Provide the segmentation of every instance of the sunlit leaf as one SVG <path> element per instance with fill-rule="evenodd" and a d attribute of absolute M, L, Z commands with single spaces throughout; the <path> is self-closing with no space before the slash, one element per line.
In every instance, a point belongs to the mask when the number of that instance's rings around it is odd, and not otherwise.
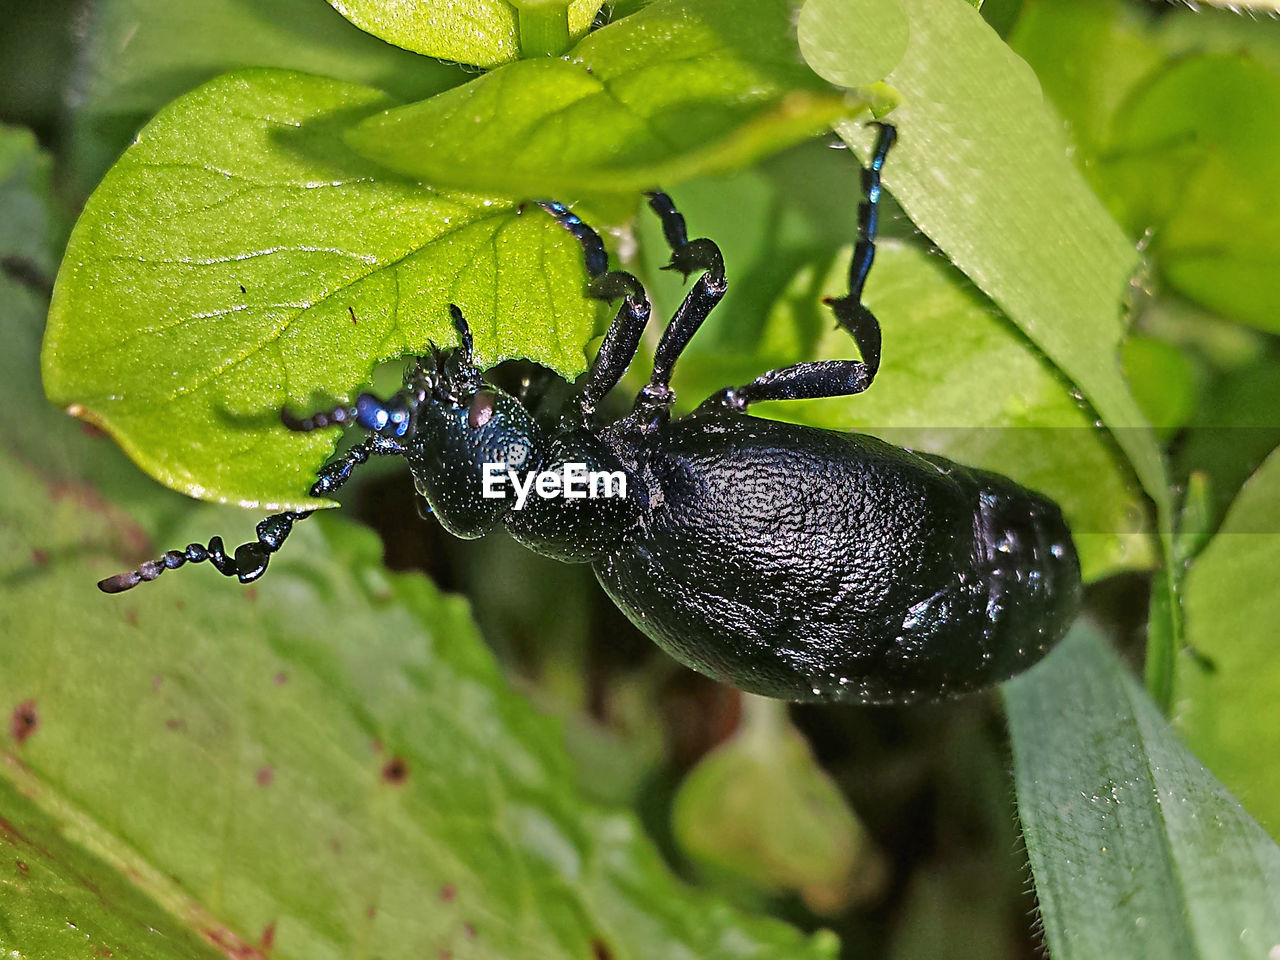
<path fill-rule="evenodd" d="M 657 0 L 639 11 L 587 36 L 563 59 L 538 59 L 511 64 L 442 95 L 364 120 L 348 137 L 355 149 L 393 170 L 438 185 L 524 196 L 602 192 L 631 193 L 672 184 L 698 174 L 734 169 L 811 136 L 858 109 L 808 70 L 796 55 L 790 0 L 764 0 L 746 7 L 731 0 Z"/>
<path fill-rule="evenodd" d="M 73 233 L 54 295 L 43 360 L 49 397 L 108 430 L 146 471 L 171 487 L 208 499 L 297 508 L 310 504 L 305 494 L 336 437 L 288 433 L 279 423 L 279 410 L 288 404 L 301 409 L 347 397 L 366 382 L 376 362 L 455 340 L 446 305 L 458 303 L 473 327 L 479 360 L 489 365 L 511 356 L 530 357 L 570 377 L 584 368 L 583 346 L 594 332 L 595 307 L 584 299 L 581 251 L 565 231 L 537 209 L 522 217 L 513 205 L 378 178 L 341 143 L 340 131 L 349 118 L 378 109 L 387 101 L 370 89 L 280 71 L 246 71 L 217 79 L 170 105 L 143 132 L 89 200 Z"/>
<path fill-rule="evenodd" d="M 805 60 L 824 79 L 843 87 L 859 87 L 879 81 L 896 66 L 906 49 L 909 30 L 908 19 L 899 0 L 883 0 L 851 4 L 838 0 L 807 0 L 801 8 L 797 26 L 798 41 Z M 846 39 L 857 36 L 857 48 L 851 51 L 844 47 Z"/>
<path fill-rule="evenodd" d="M 392 44 L 430 56 L 485 67 L 492 67 L 518 58 L 522 54 L 521 4 L 504 0 L 424 0 L 414 3 L 379 0 L 329 0 L 333 7 L 362 29 Z M 591 26 L 602 0 L 566 0 L 548 3 L 544 1 L 541 6 L 568 8 L 565 14 L 569 36 L 580 36 Z M 526 55 L 559 51 L 534 50 Z"/>
<path fill-rule="evenodd" d="M 272 67 L 290 69 L 373 86 L 401 99 L 418 99 L 470 78 L 458 66 L 442 64 L 387 44 L 353 26 L 320 0 L 183 0 L 96 0 L 87 10 L 84 34 L 75 65 L 75 96 L 70 105 L 70 139 L 66 157 L 75 186 L 87 193 L 130 141 L 136 131 L 166 103 L 224 72 L 247 67 Z"/>
<path fill-rule="evenodd" d="M 203 929 L 220 937 L 218 944 L 170 912 L 127 877 L 117 866 L 90 852 L 67 835 L 82 824 L 70 825 L 56 813 L 41 809 L 32 798 L 6 779 L 0 779 L 0 838 L 6 852 L 6 873 L 0 881 L 0 946 L 9 956 L 73 958 L 136 957 L 142 960 L 211 960 L 228 955 L 223 950 L 253 947 L 208 921 Z M 36 723 L 31 735 L 39 732 L 38 714 L 27 715 Z"/>

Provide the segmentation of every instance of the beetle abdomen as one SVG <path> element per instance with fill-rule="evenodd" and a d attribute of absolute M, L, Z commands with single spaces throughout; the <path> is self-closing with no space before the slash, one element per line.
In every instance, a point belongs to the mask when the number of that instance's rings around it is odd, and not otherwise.
<path fill-rule="evenodd" d="M 794 426 L 737 414 L 712 414 L 672 422 L 638 449 L 633 471 L 643 477 L 650 498 L 647 516 L 617 552 L 594 563 L 598 578 L 614 600 L 645 633 L 692 668 L 754 693 L 794 700 L 902 703 L 959 693 L 1004 679 L 1038 660 L 1063 635 L 1079 603 L 1079 571 L 1070 537 L 1056 505 L 1004 478 L 891 446 L 871 437 Z"/>

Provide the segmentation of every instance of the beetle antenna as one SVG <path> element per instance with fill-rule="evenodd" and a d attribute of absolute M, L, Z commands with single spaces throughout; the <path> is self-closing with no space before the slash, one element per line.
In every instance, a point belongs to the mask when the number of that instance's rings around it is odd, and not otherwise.
<path fill-rule="evenodd" d="M 169 550 L 155 560 L 145 562 L 135 569 L 99 581 L 98 586 L 103 592 L 112 594 L 124 592 L 142 583 L 157 579 L 165 570 L 176 569 L 188 563 L 210 562 L 223 576 L 235 577 L 242 583 L 250 583 L 263 576 L 271 555 L 280 549 L 292 530 L 294 522 L 309 517 L 313 511 L 286 511 L 266 517 L 256 525 L 256 539 L 242 544 L 229 556 L 221 537 L 215 535 L 205 544 L 193 543 L 180 550 Z M 312 497 L 328 496 L 345 484 L 356 467 L 366 462 L 372 455 L 402 455 L 406 449 L 397 441 L 375 434 L 324 466 L 310 489 Z"/>

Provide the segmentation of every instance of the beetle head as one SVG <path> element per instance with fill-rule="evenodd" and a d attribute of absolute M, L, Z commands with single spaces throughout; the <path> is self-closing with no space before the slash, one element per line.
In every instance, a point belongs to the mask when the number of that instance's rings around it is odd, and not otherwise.
<path fill-rule="evenodd" d="M 471 358 L 469 333 L 459 347 L 441 351 L 433 348 L 407 375 L 405 392 L 414 408 L 406 456 L 418 490 L 447 531 L 462 538 L 476 538 L 488 532 L 512 507 L 509 497 L 484 497 L 485 464 L 493 464 L 503 477 L 508 469 L 521 473 L 535 467 L 542 437 L 540 430 L 521 402 L 506 392 L 485 382 Z"/>

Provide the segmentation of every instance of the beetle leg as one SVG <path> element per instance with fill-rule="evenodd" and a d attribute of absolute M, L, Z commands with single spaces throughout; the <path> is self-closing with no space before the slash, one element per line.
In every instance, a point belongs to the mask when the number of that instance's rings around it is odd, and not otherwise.
<path fill-rule="evenodd" d="M 182 550 L 170 550 L 154 561 L 147 561 L 135 569 L 99 581 L 98 588 L 107 593 L 118 593 L 155 579 L 167 569 L 176 569 L 188 563 L 210 562 L 223 576 L 235 577 L 242 583 L 254 582 L 265 572 L 271 555 L 279 550 L 291 532 L 294 522 L 310 516 L 312 511 L 287 511 L 269 516 L 256 525 L 256 540 L 239 545 L 231 555 L 227 554 L 221 537 L 215 536 L 206 544 L 192 543 Z M 366 462 L 371 455 L 402 455 L 406 449 L 393 439 L 372 435 L 320 469 L 317 480 L 310 489 L 310 496 L 327 496 L 345 484 L 356 467 Z"/>
<path fill-rule="evenodd" d="M 660 191 L 647 192 L 650 206 L 660 218 L 665 237 L 672 250 L 672 259 L 665 269 L 675 269 L 687 277 L 696 270 L 703 271 L 667 326 L 657 348 L 650 382 L 637 397 L 637 408 L 666 409 L 675 399 L 669 385 L 675 362 L 712 310 L 724 296 L 727 284 L 721 251 L 713 241 L 703 238 L 688 241 L 684 218 L 678 211 L 668 195 Z"/>
<path fill-rule="evenodd" d="M 579 398 L 579 405 L 584 418 L 593 413 L 598 403 L 620 380 L 634 357 L 651 312 L 649 299 L 640 281 L 630 273 L 608 270 L 608 255 L 598 234 L 562 204 L 554 201 L 544 201 L 539 204 L 578 239 L 583 248 L 586 267 L 589 275 L 588 296 L 608 302 L 622 298 L 622 304 L 608 330 L 593 362 Z"/>
<path fill-rule="evenodd" d="M 874 260 L 881 185 L 881 172 L 886 156 L 896 139 L 896 129 L 890 124 L 879 124 L 880 132 L 870 164 L 862 172 L 864 199 L 859 207 L 858 236 L 850 268 L 850 293 L 844 297 L 827 299 L 839 325 L 852 335 L 861 353 L 861 360 L 837 360 L 800 363 L 765 373 L 747 385 L 722 390 L 705 400 L 700 409 L 726 409 L 744 410 L 751 403 L 763 400 L 808 399 L 854 395 L 867 389 L 875 378 L 881 359 L 881 334 L 878 321 L 861 300 L 867 276 Z"/>

